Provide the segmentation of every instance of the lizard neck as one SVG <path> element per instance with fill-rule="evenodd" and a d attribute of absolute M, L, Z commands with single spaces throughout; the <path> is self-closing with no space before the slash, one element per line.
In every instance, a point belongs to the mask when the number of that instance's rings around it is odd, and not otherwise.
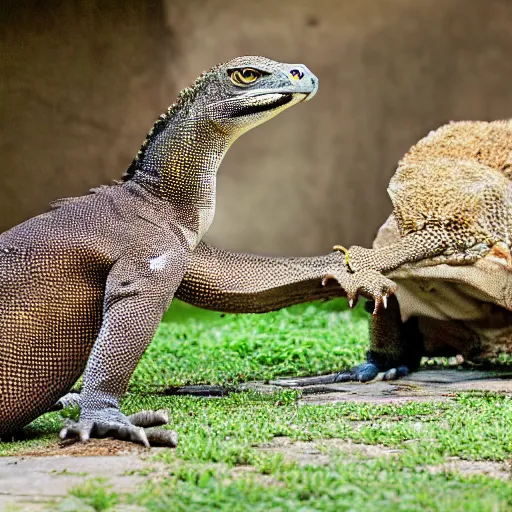
<path fill-rule="evenodd" d="M 225 154 L 233 141 L 229 136 L 218 129 L 212 122 L 204 121 L 185 121 L 175 125 L 171 123 L 147 144 L 142 158 L 132 179 L 158 197 L 168 201 L 172 204 L 190 211 L 215 208 L 216 177 L 219 166 Z"/>
<path fill-rule="evenodd" d="M 177 226 L 181 228 L 190 248 L 194 248 L 210 227 L 215 213 L 216 181 L 217 171 L 223 158 L 236 136 L 230 135 L 219 129 L 213 122 L 205 120 L 185 120 L 180 123 L 171 121 L 157 133 L 149 137 L 136 163 L 136 168 L 131 179 L 153 195 L 171 204 L 177 214 Z"/>

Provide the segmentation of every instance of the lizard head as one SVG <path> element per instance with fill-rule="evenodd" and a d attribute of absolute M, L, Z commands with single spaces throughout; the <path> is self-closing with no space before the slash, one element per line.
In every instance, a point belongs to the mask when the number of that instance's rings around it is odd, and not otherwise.
<path fill-rule="evenodd" d="M 182 90 L 177 99 L 153 125 L 134 160 L 122 179 L 126 181 L 132 178 L 138 168 L 142 167 L 147 152 L 152 148 L 161 154 L 167 151 L 165 144 L 173 138 L 163 133 L 173 131 L 175 136 L 179 133 L 186 133 L 186 137 L 191 141 L 192 125 L 208 131 L 209 135 L 201 139 L 219 139 L 220 134 L 228 146 L 242 134 L 254 127 L 268 120 L 297 103 L 311 99 L 316 94 L 318 87 L 318 78 L 303 64 L 287 64 L 256 56 L 244 56 L 218 65 L 203 74 L 189 87 Z"/>
<path fill-rule="evenodd" d="M 318 89 L 318 80 L 307 67 L 301 64 L 284 64 L 266 58 L 254 56 L 238 57 L 218 66 L 200 77 L 192 87 L 194 98 L 189 107 L 182 112 L 183 119 L 200 120 L 207 120 L 213 123 L 226 134 L 236 137 L 256 126 L 268 120 L 297 103 L 311 99 Z M 188 92 L 183 93 L 186 97 Z"/>

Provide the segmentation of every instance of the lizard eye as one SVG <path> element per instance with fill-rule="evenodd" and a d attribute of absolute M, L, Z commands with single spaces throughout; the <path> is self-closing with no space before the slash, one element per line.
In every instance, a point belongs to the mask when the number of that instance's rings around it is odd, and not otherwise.
<path fill-rule="evenodd" d="M 241 69 L 237 69 L 230 71 L 230 76 L 231 80 L 235 85 L 244 87 L 253 83 L 262 76 L 262 73 L 254 69 L 250 68 L 245 68 Z"/>

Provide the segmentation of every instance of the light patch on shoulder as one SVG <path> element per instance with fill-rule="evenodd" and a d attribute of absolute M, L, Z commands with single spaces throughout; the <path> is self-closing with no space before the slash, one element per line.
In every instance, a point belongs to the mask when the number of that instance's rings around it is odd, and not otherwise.
<path fill-rule="evenodd" d="M 161 270 L 165 268 L 168 262 L 169 258 L 169 254 L 167 253 L 163 253 L 162 255 L 149 259 L 149 266 L 150 270 Z"/>

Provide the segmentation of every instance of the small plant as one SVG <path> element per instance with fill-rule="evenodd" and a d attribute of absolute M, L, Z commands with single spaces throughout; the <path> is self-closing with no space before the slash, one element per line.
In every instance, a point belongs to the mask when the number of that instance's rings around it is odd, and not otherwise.
<path fill-rule="evenodd" d="M 71 489 L 69 493 L 73 496 L 81 500 L 85 504 L 93 508 L 94 511 L 99 512 L 106 511 L 110 508 L 119 503 L 119 498 L 117 494 L 111 491 L 111 487 L 106 483 L 106 479 L 91 479 L 81 486 Z"/>

